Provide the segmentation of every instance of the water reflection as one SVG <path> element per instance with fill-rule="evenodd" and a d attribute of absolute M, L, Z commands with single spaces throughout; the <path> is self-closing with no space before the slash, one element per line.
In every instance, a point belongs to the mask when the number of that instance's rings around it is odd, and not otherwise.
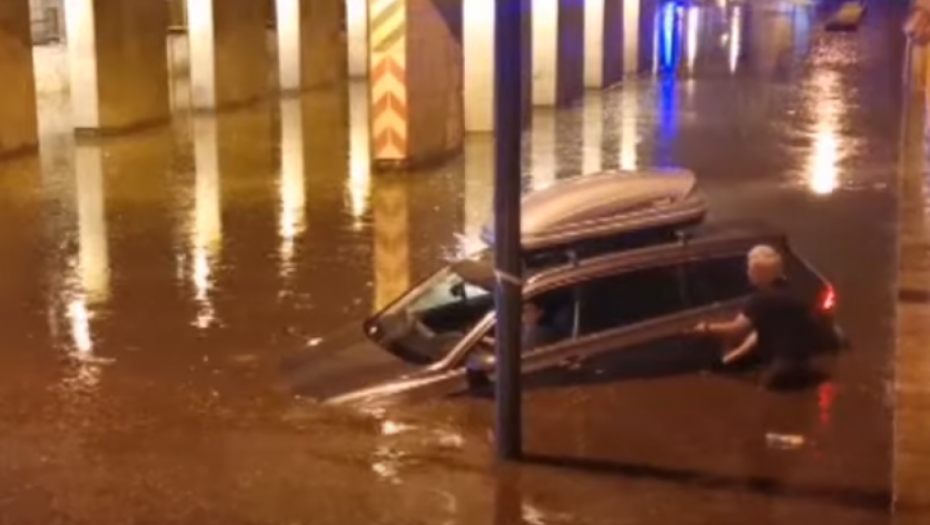
<path fill-rule="evenodd" d="M 459 239 L 458 256 L 465 256 L 483 247 L 480 237 L 481 231 L 486 222 L 490 219 L 493 206 L 494 144 L 492 135 L 469 136 L 465 145 L 464 186 L 464 220 L 462 234 Z"/>
<path fill-rule="evenodd" d="M 636 168 L 638 163 L 637 153 L 638 135 L 637 130 L 639 114 L 639 100 L 636 92 L 633 86 L 624 86 L 620 94 L 620 102 L 619 102 L 621 117 L 620 136 L 620 168 L 626 170 L 631 170 Z"/>
<path fill-rule="evenodd" d="M 698 50 L 700 31 L 700 19 L 702 12 L 700 8 L 696 6 L 690 6 L 687 11 L 686 39 L 686 58 L 688 71 L 693 72 L 698 54 Z"/>
<path fill-rule="evenodd" d="M 839 174 L 838 167 L 840 144 L 838 125 L 839 114 L 842 109 L 842 101 L 838 99 L 842 88 L 839 82 L 838 73 L 830 71 L 822 71 L 815 74 L 811 81 L 813 91 L 811 100 L 814 109 L 813 144 L 808 162 L 808 184 L 812 192 L 819 195 L 826 195 L 835 191 L 839 184 Z"/>
<path fill-rule="evenodd" d="M 99 146 L 90 146 L 82 145 L 75 148 L 75 161 L 77 181 L 76 189 L 78 205 L 79 256 L 79 268 L 80 282 L 89 304 L 101 304 L 109 298 L 109 260 L 107 242 L 105 211 L 103 153 Z"/>
<path fill-rule="evenodd" d="M 194 324 L 200 328 L 207 328 L 216 322 L 216 314 L 212 302 L 211 293 L 215 277 L 214 272 L 221 254 L 222 242 L 222 229 L 218 140 L 217 133 L 217 122 L 215 118 L 198 116 L 193 119 L 194 132 L 195 176 L 192 217 L 189 221 L 189 229 L 191 257 L 190 279 L 195 291 L 195 301 L 199 309 Z"/>
<path fill-rule="evenodd" d="M 287 276 L 292 274 L 294 267 L 293 263 L 295 240 L 304 231 L 306 224 L 305 166 L 303 136 L 303 117 L 301 99 L 282 99 L 280 116 L 281 128 L 281 158 L 279 190 L 280 194 L 279 232 L 281 239 L 280 253 L 282 274 Z"/>
<path fill-rule="evenodd" d="M 388 175 L 378 178 L 378 186 L 373 200 L 374 232 L 374 270 L 375 274 L 374 293 L 374 308 L 379 311 L 408 289 L 410 285 L 411 262 L 410 258 L 409 207 L 406 188 L 403 180 Z"/>
<path fill-rule="evenodd" d="M 104 172 L 104 154 L 100 147 L 95 145 L 77 145 L 74 150 L 75 193 L 77 209 L 77 258 L 67 262 L 69 271 L 60 283 L 61 288 L 56 292 L 68 323 L 70 339 L 69 354 L 74 363 L 73 375 L 66 379 L 65 386 L 70 390 L 82 391 L 95 387 L 99 382 L 101 366 L 105 361 L 94 356 L 95 343 L 91 325 L 94 314 L 108 301 L 110 293 L 110 274 L 105 209 Z"/>
<path fill-rule="evenodd" d="M 347 189 L 351 206 L 351 210 L 354 220 L 353 224 L 356 229 L 360 228 L 362 224 L 362 219 L 367 212 L 371 196 L 370 145 L 369 134 L 370 126 L 368 110 L 368 94 L 367 87 L 363 84 L 353 84 L 350 88 L 349 111 L 349 176 Z"/>
<path fill-rule="evenodd" d="M 737 5 L 732 8 L 729 22 L 728 39 L 728 59 L 729 69 L 731 73 L 735 73 L 737 69 L 740 55 L 742 51 L 743 40 L 742 27 L 742 20 L 743 14 L 742 7 Z"/>
<path fill-rule="evenodd" d="M 583 128 L 583 144 L 582 161 L 584 173 L 591 173 L 599 171 L 604 167 L 604 150 L 602 140 L 605 132 L 604 119 L 603 97 L 597 96 L 595 97 L 587 97 L 584 101 Z"/>
<path fill-rule="evenodd" d="M 530 133 L 530 188 L 536 190 L 547 187 L 556 181 L 558 168 L 558 148 L 556 148 L 557 130 L 557 116 L 555 111 L 547 109 L 534 110 Z"/>

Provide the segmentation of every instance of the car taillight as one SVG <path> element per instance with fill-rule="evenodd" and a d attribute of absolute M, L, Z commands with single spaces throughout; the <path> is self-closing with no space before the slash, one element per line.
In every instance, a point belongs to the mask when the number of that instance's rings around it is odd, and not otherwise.
<path fill-rule="evenodd" d="M 826 312 L 833 311 L 836 305 L 836 296 L 835 291 L 832 285 L 828 285 L 824 291 L 821 296 L 819 306 L 821 310 Z"/>

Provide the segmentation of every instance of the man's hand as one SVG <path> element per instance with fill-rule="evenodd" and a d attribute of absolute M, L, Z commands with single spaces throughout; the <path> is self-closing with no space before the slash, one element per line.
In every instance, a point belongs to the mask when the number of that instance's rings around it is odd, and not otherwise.
<path fill-rule="evenodd" d="M 710 323 L 705 321 L 701 321 L 691 328 L 688 332 L 697 335 L 706 335 L 711 333 L 710 327 Z"/>
<path fill-rule="evenodd" d="M 904 27 L 905 34 L 917 45 L 923 46 L 930 43 L 930 2 L 923 0 L 919 0 L 913 5 L 915 6 Z"/>

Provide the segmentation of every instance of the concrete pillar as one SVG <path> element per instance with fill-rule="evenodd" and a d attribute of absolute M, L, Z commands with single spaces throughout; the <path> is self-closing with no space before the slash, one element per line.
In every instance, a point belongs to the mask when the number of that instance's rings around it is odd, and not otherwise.
<path fill-rule="evenodd" d="M 728 61 L 730 73 L 735 73 L 739 64 L 739 58 L 742 52 L 743 43 L 744 38 L 743 31 L 744 26 L 743 17 L 743 10 L 741 6 L 737 5 L 732 8 L 728 25 L 728 32 L 729 36 L 728 43 Z"/>
<path fill-rule="evenodd" d="M 402 169 L 437 161 L 461 151 L 464 130 L 462 94 L 463 84 L 463 61 L 461 24 L 462 0 L 371 0 L 369 8 L 371 79 L 372 160 L 376 169 Z"/>
<path fill-rule="evenodd" d="M 589 88 L 601 88 L 609 86 L 621 80 L 623 76 L 624 64 L 624 0 L 599 0 L 585 2 L 585 25 L 584 29 L 585 47 L 585 86 Z"/>
<path fill-rule="evenodd" d="M 266 96 L 269 90 L 269 58 L 266 34 L 266 5 L 262 2 L 254 1 L 202 0 L 186 0 L 190 54 L 192 104 L 194 109 L 200 111 L 210 111 L 254 102 Z"/>
<path fill-rule="evenodd" d="M 640 65 L 640 49 L 641 25 L 642 25 L 640 4 L 641 0 L 622 0 L 623 34 L 623 69 L 624 73 L 635 73 L 639 71 Z"/>
<path fill-rule="evenodd" d="M 346 47 L 342 34 L 346 16 L 344 3 L 333 0 L 276 0 L 276 20 L 278 47 L 278 71 L 279 87 L 282 92 L 295 92 L 305 89 L 344 83 L 347 77 L 347 66 Z"/>
<path fill-rule="evenodd" d="M 659 33 L 658 22 L 658 0 L 623 0 L 626 2 L 631 2 L 637 4 L 636 8 L 639 13 L 638 22 L 638 33 L 637 60 L 639 69 L 645 69 L 645 65 L 651 57 L 651 66 L 654 73 L 660 64 L 657 58 Z M 625 5 L 625 10 L 634 7 Z"/>
<path fill-rule="evenodd" d="M 68 2 L 65 11 L 68 53 L 71 83 L 71 106 L 74 113 L 74 129 L 79 134 L 109 134 L 123 132 L 168 121 L 171 114 L 170 97 L 168 85 L 168 52 L 165 42 L 165 29 L 168 25 L 168 4 L 163 0 L 75 0 Z"/>
<path fill-rule="evenodd" d="M 3 86 L 3 93 L 0 99 L 0 157 L 35 150 L 38 144 L 38 132 L 35 79 L 34 75 L 29 0 L 3 0 L 0 4 L 0 76 Z"/>
<path fill-rule="evenodd" d="M 706 11 L 698 6 L 692 5 L 687 8 L 685 12 L 684 29 L 684 56 L 685 68 L 689 74 L 693 72 L 695 68 L 699 52 L 699 48 L 703 22 Z M 778 47 L 774 46 L 768 53 L 771 56 L 777 55 L 782 49 Z M 779 17 L 771 23 L 784 25 L 784 17 Z M 761 53 L 766 53 L 766 50 L 760 50 Z"/>
<path fill-rule="evenodd" d="M 532 7 L 532 30 L 533 104 L 537 106 L 553 106 L 562 107 L 581 97 L 584 90 L 584 17 L 585 3 L 574 0 L 534 0 Z"/>
<path fill-rule="evenodd" d="M 348 54 L 348 73 L 351 78 L 364 78 L 368 76 L 368 0 L 345 0 L 347 50 Z"/>
<path fill-rule="evenodd" d="M 494 55 L 495 21 L 494 16 L 495 0 L 470 0 L 463 3 L 464 79 L 465 129 L 468 132 L 492 132 L 494 112 L 494 72 L 495 64 Z M 529 124 L 532 106 L 532 37 L 531 0 L 524 0 L 524 56 L 523 80 L 524 84 L 524 126 Z"/>

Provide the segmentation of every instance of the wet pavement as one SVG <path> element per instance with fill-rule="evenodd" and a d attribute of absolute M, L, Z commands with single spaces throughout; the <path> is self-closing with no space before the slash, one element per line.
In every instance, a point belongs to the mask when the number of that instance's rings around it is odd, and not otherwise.
<path fill-rule="evenodd" d="M 372 175 L 367 167 L 364 121 L 364 86 L 352 86 L 349 93 L 318 93 L 211 118 L 178 111 L 173 127 L 95 145 L 75 145 L 61 130 L 60 99 L 44 97 L 42 157 L 0 164 L 0 315 L 4 321 L 0 371 L 0 523 L 196 523 L 200 524 L 357 523 L 785 523 L 877 524 L 890 522 L 892 422 L 889 389 L 893 353 L 898 179 L 913 168 L 902 147 L 902 110 L 911 111 L 901 96 L 901 13 L 877 3 L 857 34 L 823 34 L 810 7 L 763 1 L 750 5 L 656 10 L 661 33 L 642 37 L 656 74 L 645 74 L 565 112 L 538 111 L 527 141 L 527 188 L 594 169 L 676 163 L 696 170 L 717 217 L 759 217 L 786 229 L 799 249 L 831 279 L 838 290 L 840 317 L 855 346 L 830 381 L 811 391 L 771 395 L 743 381 L 705 375 L 535 390 L 526 394 L 527 465 L 495 466 L 490 450 L 491 404 L 482 399 L 440 400 L 367 414 L 314 406 L 283 391 L 277 367 L 282 358 L 374 311 L 462 249 L 458 234 L 474 234 L 488 216 L 492 194 L 489 142 L 470 138 L 464 157 L 428 173 Z M 803 435 L 803 446 L 786 450 L 769 447 L 767 433 Z"/>

